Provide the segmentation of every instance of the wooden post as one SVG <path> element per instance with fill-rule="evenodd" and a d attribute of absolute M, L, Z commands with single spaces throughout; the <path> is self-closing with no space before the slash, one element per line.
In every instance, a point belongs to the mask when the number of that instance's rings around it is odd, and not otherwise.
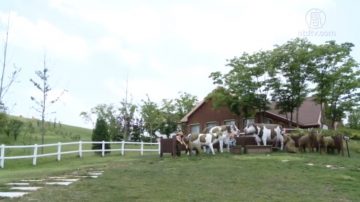
<path fill-rule="evenodd" d="M 81 159 L 82 157 L 82 142 L 80 139 L 79 144 L 79 154 L 78 154 Z"/>
<path fill-rule="evenodd" d="M 106 156 L 105 155 L 105 142 L 103 139 L 102 144 L 102 157 Z"/>
<path fill-rule="evenodd" d="M 142 157 L 143 155 L 143 151 L 144 147 L 143 149 L 144 145 L 142 140 L 141 142 L 141 147 L 140 152 Z"/>
<path fill-rule="evenodd" d="M 121 154 L 123 157 L 124 153 L 124 149 L 125 143 L 123 139 L 121 149 Z"/>
<path fill-rule="evenodd" d="M 33 159 L 33 165 L 35 166 L 36 165 L 37 157 L 38 149 L 38 145 L 36 144 L 34 144 Z"/>
<path fill-rule="evenodd" d="M 160 156 L 161 154 L 161 138 L 158 142 L 158 150 Z"/>
<path fill-rule="evenodd" d="M 60 161 L 61 159 L 61 142 L 58 142 L 57 149 L 57 161 Z"/>
<path fill-rule="evenodd" d="M 5 146 L 6 145 L 2 144 L 0 150 L 0 167 L 3 168 L 4 168 L 5 156 Z"/>

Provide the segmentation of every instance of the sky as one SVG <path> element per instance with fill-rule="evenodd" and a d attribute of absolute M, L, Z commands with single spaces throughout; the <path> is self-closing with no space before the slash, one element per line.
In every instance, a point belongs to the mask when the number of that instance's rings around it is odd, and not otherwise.
<path fill-rule="evenodd" d="M 34 109 L 35 105 L 30 96 L 40 98 L 40 91 L 33 86 L 29 79 L 39 80 L 34 72 L 42 69 L 45 55 L 46 66 L 49 70 L 49 83 L 52 90 L 49 96 L 49 100 L 56 98 L 62 91 L 66 90 L 60 101 L 48 107 L 47 120 L 53 120 L 72 125 L 91 128 L 91 124 L 84 121 L 79 115 L 83 111 L 87 111 L 99 104 L 117 104 L 125 98 L 127 88 L 129 100 L 138 105 L 148 95 L 151 100 L 159 103 L 163 99 L 173 99 L 178 97 L 180 92 L 186 92 L 196 96 L 201 100 L 215 88 L 209 76 L 214 71 L 228 72 L 226 61 L 245 52 L 251 53 L 255 51 L 272 49 L 276 44 L 280 45 L 297 37 L 306 38 L 317 45 L 333 39 L 339 43 L 350 42 L 356 45 L 351 55 L 360 63 L 360 24 L 359 1 L 333 0 L 299 0 L 289 1 L 275 0 L 183 0 L 175 1 L 156 0 L 152 1 L 92 0 L 0 0 L 0 63 L 4 60 L 3 53 L 7 27 L 9 21 L 9 34 L 5 78 L 9 76 L 14 65 L 22 69 L 16 81 L 5 96 L 4 100 L 10 114 L 26 117 L 40 118 L 40 114 Z"/>

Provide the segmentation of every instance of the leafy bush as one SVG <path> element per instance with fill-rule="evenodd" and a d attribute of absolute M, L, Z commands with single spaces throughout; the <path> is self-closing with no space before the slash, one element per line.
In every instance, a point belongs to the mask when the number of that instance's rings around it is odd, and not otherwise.
<path fill-rule="evenodd" d="M 105 119 L 99 118 L 98 118 L 96 122 L 95 128 L 93 131 L 92 137 L 92 141 L 110 141 L 110 136 L 107 123 L 106 123 Z M 92 149 L 102 149 L 102 144 L 95 143 L 92 145 Z M 105 149 L 110 149 L 110 144 L 105 144 Z M 110 153 L 110 151 L 106 151 L 106 153 Z M 94 152 L 97 153 L 101 153 L 99 152 Z"/>
<path fill-rule="evenodd" d="M 349 137 L 354 140 L 360 140 L 360 130 L 353 129 L 345 127 L 341 127 L 343 128 L 339 128 L 338 131 Z"/>

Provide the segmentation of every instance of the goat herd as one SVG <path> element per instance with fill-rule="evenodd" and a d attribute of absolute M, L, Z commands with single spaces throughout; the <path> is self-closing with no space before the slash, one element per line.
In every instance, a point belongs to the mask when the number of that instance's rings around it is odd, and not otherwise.
<path fill-rule="evenodd" d="M 294 130 L 290 133 L 277 124 L 257 124 L 253 123 L 248 125 L 244 128 L 244 133 L 240 133 L 240 130 L 234 125 L 227 125 L 217 126 L 205 129 L 201 134 L 190 134 L 186 136 L 179 134 L 177 136 L 178 145 L 184 145 L 187 151 L 191 151 L 195 149 L 197 154 L 201 152 L 201 148 L 205 146 L 210 150 L 212 154 L 215 154 L 213 146 L 215 143 L 219 143 L 219 148 L 220 152 L 223 152 L 223 146 L 227 145 L 228 150 L 232 146 L 236 145 L 235 137 L 248 136 L 254 136 L 257 145 L 267 145 L 271 142 L 274 147 L 280 147 L 280 150 L 284 150 L 291 153 L 312 151 L 312 152 L 316 151 L 322 153 L 324 152 L 329 153 L 335 153 L 335 151 L 339 154 L 344 154 L 343 147 L 344 149 L 343 143 L 344 137 L 341 133 L 336 133 L 330 136 L 326 135 L 318 129 L 306 130 Z M 189 152 L 190 156 L 193 152 Z"/>

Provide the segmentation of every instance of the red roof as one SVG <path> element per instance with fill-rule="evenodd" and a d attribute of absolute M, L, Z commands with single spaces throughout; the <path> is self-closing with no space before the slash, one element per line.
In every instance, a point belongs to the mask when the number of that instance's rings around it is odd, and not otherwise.
<path fill-rule="evenodd" d="M 299 125 L 305 126 L 320 125 L 321 112 L 320 105 L 315 102 L 313 97 L 307 97 L 302 104 L 299 109 Z M 281 110 L 275 108 L 276 103 L 275 102 L 270 105 L 270 109 L 265 112 L 286 120 L 290 120 L 290 113 L 287 114 L 287 119 L 285 114 L 280 114 L 279 111 Z M 293 123 L 296 123 L 296 117 L 297 113 L 296 110 L 293 114 Z"/>
<path fill-rule="evenodd" d="M 313 97 L 307 97 L 302 104 L 299 109 L 299 125 L 304 127 L 309 126 L 313 126 L 320 125 L 320 119 L 321 115 L 320 110 L 320 105 L 315 102 Z M 265 112 L 266 113 L 271 114 L 271 115 L 283 120 L 290 120 L 290 113 L 288 113 L 287 119 L 285 114 L 280 114 L 279 111 L 281 110 L 275 108 L 276 103 L 274 102 L 269 105 L 270 109 Z M 187 122 L 189 117 L 199 109 L 205 102 L 205 100 L 204 100 L 199 103 L 187 114 L 182 118 L 180 122 Z M 293 123 L 296 124 L 296 110 L 293 114 Z"/>

